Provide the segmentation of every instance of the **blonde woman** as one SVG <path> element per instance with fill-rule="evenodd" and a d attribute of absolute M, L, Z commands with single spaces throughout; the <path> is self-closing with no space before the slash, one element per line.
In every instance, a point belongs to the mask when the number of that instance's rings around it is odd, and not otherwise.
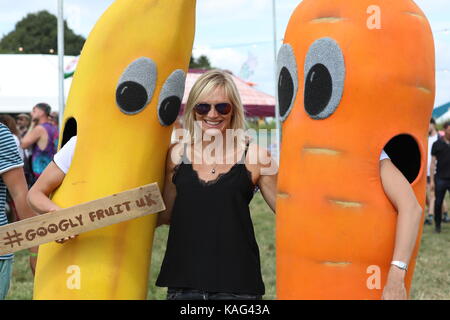
<path fill-rule="evenodd" d="M 244 110 L 236 87 L 230 75 L 224 71 L 214 70 L 204 73 L 193 86 L 186 105 L 184 124 L 188 137 L 185 142 L 176 144 L 171 147 L 167 157 L 165 183 L 163 195 L 167 210 L 159 215 L 159 224 L 170 224 L 167 248 L 156 285 L 168 288 L 167 299 L 260 299 L 265 291 L 261 273 L 259 251 L 254 232 L 249 207 L 256 185 L 260 189 L 264 198 L 272 210 L 275 211 L 276 180 L 276 166 L 268 151 L 249 141 L 243 131 L 245 127 Z"/>

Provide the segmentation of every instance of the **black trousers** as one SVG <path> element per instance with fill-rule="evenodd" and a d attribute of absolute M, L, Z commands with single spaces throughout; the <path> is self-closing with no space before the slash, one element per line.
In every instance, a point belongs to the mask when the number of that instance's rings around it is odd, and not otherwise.
<path fill-rule="evenodd" d="M 215 292 L 208 292 L 200 290 L 191 289 L 175 288 L 168 288 L 167 300 L 262 300 L 262 295 L 242 294 L 225 293 Z"/>
<path fill-rule="evenodd" d="M 442 206 L 445 196 L 447 189 L 450 193 L 450 179 L 442 179 L 435 176 L 435 205 L 434 212 L 435 226 L 439 226 L 441 225 L 442 215 Z"/>

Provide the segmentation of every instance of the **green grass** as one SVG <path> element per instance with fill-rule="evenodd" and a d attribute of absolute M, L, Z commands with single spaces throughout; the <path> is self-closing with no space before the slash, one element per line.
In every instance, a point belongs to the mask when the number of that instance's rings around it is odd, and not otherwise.
<path fill-rule="evenodd" d="M 450 224 L 444 224 L 440 235 L 433 233 L 434 227 L 425 225 L 413 281 L 411 293 L 411 299 L 450 299 Z M 275 293 L 275 217 L 263 200 L 261 194 L 257 193 L 251 204 L 252 217 L 256 236 L 260 250 L 263 279 L 266 286 L 266 294 L 263 299 L 275 299 Z M 32 276 L 28 264 L 28 256 L 24 251 L 16 254 L 11 288 L 7 299 L 32 299 Z M 168 231 L 168 227 L 160 227 L 155 233 L 152 262 L 148 294 L 148 299 L 165 299 L 167 289 L 154 286 L 161 265 L 166 245 Z"/>

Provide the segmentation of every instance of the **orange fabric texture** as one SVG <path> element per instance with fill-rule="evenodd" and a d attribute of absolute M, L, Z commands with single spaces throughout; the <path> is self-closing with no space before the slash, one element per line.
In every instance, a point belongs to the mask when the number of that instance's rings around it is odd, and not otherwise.
<path fill-rule="evenodd" d="M 293 48 L 297 69 L 298 87 L 292 109 L 282 125 L 281 159 L 278 181 L 276 242 L 277 248 L 277 299 L 380 299 L 392 258 L 394 246 L 397 212 L 383 191 L 380 176 L 379 156 L 386 144 L 396 136 L 405 134 L 414 139 L 420 152 L 420 170 L 411 185 L 423 209 L 425 201 L 427 133 L 435 96 L 435 72 L 433 36 L 428 22 L 422 11 L 410 0 L 383 1 L 379 0 L 336 0 L 304 0 L 294 12 L 288 25 L 284 41 Z M 315 41 L 328 37 L 335 41 L 343 54 L 345 68 L 342 96 L 335 111 L 325 119 L 314 119 L 306 112 L 304 102 L 306 77 L 304 68 L 308 53 Z M 421 227 L 405 282 L 409 293 L 422 231 Z"/>

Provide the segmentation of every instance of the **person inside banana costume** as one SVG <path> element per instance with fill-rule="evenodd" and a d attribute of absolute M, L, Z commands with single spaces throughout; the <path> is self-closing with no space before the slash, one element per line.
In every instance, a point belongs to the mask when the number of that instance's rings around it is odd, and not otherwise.
<path fill-rule="evenodd" d="M 165 157 L 170 144 L 171 126 L 177 117 L 184 91 L 185 79 L 192 51 L 195 28 L 195 0 L 158 1 L 154 0 L 115 0 L 101 17 L 89 35 L 81 53 L 72 84 L 64 114 L 60 146 L 64 148 L 73 136 L 77 139 L 70 167 L 66 174 L 53 162 L 42 178 L 30 192 L 29 201 L 38 209 L 35 195 L 40 193 L 52 199 L 40 210 L 45 212 L 59 207 L 66 208 L 155 182 L 163 187 Z M 74 239 L 61 244 L 49 243 L 39 247 L 34 288 L 34 299 L 146 299 L 153 237 L 157 215 L 151 215 L 81 234 Z"/>

